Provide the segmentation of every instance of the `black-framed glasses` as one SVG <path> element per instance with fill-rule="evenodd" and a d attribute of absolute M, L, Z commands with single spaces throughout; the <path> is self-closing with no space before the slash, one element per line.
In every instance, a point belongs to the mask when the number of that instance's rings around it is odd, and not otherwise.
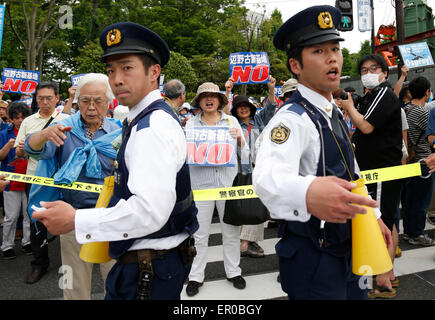
<path fill-rule="evenodd" d="M 367 68 L 368 67 L 362 67 L 360 71 L 361 73 L 361 75 L 367 74 L 370 70 L 371 73 L 373 73 L 379 68 L 381 67 L 378 65 L 372 65 Z"/>

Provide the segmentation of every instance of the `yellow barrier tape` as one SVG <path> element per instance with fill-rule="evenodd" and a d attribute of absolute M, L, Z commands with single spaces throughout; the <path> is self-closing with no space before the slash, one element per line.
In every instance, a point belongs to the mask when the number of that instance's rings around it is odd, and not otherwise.
<path fill-rule="evenodd" d="M 51 187 L 55 187 L 80 191 L 85 191 L 89 192 L 100 193 L 102 189 L 103 185 L 94 184 L 79 182 L 74 182 L 70 185 L 62 184 L 55 184 L 53 178 L 41 177 L 30 175 L 0 171 L 0 175 L 4 175 L 7 180 L 26 183 L 42 185 Z"/>
<path fill-rule="evenodd" d="M 421 176 L 421 167 L 420 163 L 412 163 L 414 164 L 403 165 L 378 169 L 369 170 L 365 171 L 361 171 L 361 175 L 364 180 L 365 184 L 389 181 L 394 180 L 417 176 Z M 195 202 L 196 201 L 232 200 L 240 199 L 253 198 L 259 197 L 257 196 L 252 185 L 222 188 L 195 190 L 193 192 Z M 8 180 L 41 185 L 89 192 L 100 193 L 102 189 L 102 185 L 78 182 L 75 182 L 70 185 L 62 184 L 55 184 L 53 178 L 48 178 L 0 171 L 0 175 L 4 175 Z"/>
<path fill-rule="evenodd" d="M 374 183 L 400 179 L 417 176 L 421 176 L 421 167 L 420 163 L 412 163 L 414 164 L 403 165 L 378 169 L 369 170 L 360 172 L 361 176 L 364 180 L 365 184 L 369 184 Z M 254 190 L 252 185 L 247 186 L 243 186 L 211 189 L 193 190 L 194 200 L 197 201 L 232 200 L 258 197 Z"/>
<path fill-rule="evenodd" d="M 252 185 L 245 185 L 247 186 L 242 186 L 222 188 L 211 189 L 193 190 L 194 201 L 203 201 L 224 200 L 231 200 L 252 198 L 256 198 L 259 196 L 255 192 Z"/>
<path fill-rule="evenodd" d="M 412 164 L 389 167 L 385 168 L 361 171 L 361 176 L 364 180 L 365 184 L 368 184 L 388 181 L 402 179 L 410 177 L 419 176 L 421 175 L 421 163 L 412 163 Z"/>

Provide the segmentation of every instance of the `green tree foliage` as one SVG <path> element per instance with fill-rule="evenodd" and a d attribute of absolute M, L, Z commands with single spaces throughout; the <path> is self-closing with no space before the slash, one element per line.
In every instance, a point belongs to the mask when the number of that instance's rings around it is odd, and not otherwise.
<path fill-rule="evenodd" d="M 186 87 L 186 91 L 189 92 L 196 90 L 198 79 L 194 70 L 190 62 L 187 58 L 180 54 L 176 52 L 171 51 L 170 55 L 170 59 L 167 65 L 163 68 L 162 72 L 165 76 L 165 82 L 166 82 L 172 79 L 179 79 Z"/>
<path fill-rule="evenodd" d="M 342 76 L 348 76 L 352 77 L 359 76 L 358 63 L 363 56 L 366 55 L 371 54 L 371 46 L 370 41 L 367 40 L 363 42 L 362 41 L 360 51 L 357 53 L 350 53 L 348 49 L 343 47 L 342 51 L 343 55 L 343 61 Z"/>
<path fill-rule="evenodd" d="M 222 91 L 229 76 L 228 56 L 232 52 L 264 51 L 268 53 L 271 69 L 271 75 L 276 78 L 279 86 L 291 76 L 286 65 L 286 53 L 275 49 L 272 42 L 274 35 L 283 22 L 281 12 L 276 9 L 268 16 L 265 7 L 259 5 L 251 12 L 245 7 L 242 0 L 92 0 L 85 1 L 71 0 L 55 1 L 51 0 L 31 0 L 27 1 L 8 3 L 10 16 L 6 16 L 0 67 L 9 67 L 23 69 L 36 69 L 42 71 L 43 80 L 52 79 L 58 81 L 64 94 L 70 85 L 70 75 L 91 72 L 105 72 L 105 68 L 100 59 L 102 51 L 99 45 L 99 34 L 104 27 L 118 21 L 132 21 L 148 27 L 160 35 L 167 43 L 171 51 L 171 60 L 164 69 L 165 79 L 177 78 L 185 83 L 188 91 L 188 97 L 193 96 L 200 84 L 207 81 L 217 83 Z M 360 52 L 355 54 L 343 49 L 344 60 L 343 75 L 357 75 L 356 64 L 363 53 L 370 52 L 370 42 L 363 43 Z M 73 12 L 73 29 L 62 29 L 57 27 L 59 9 L 62 4 L 69 4 Z M 235 86 L 234 92 L 241 92 L 243 88 L 246 95 L 259 97 L 267 95 L 267 85 Z M 40 55 L 29 57 L 29 42 L 40 46 Z M 32 35 L 27 32 L 33 29 Z"/>
<path fill-rule="evenodd" d="M 74 59 L 77 65 L 77 69 L 72 73 L 74 74 L 89 73 L 93 72 L 98 73 L 105 73 L 106 69 L 105 65 L 101 60 L 101 58 L 103 51 L 100 46 L 99 42 L 95 41 L 91 41 L 81 49 L 79 49 L 80 55 Z"/>

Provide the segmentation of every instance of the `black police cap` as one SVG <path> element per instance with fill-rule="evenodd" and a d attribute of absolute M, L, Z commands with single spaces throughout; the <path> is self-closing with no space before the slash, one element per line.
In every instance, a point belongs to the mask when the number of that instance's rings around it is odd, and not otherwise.
<path fill-rule="evenodd" d="M 296 47 L 302 47 L 327 42 L 333 40 L 344 41 L 335 27 L 341 22 L 341 12 L 337 8 L 326 5 L 316 6 L 307 8 L 288 19 L 278 30 L 274 37 L 273 43 L 276 48 L 282 50 L 287 51 Z"/>
<path fill-rule="evenodd" d="M 130 22 L 121 22 L 110 25 L 103 30 L 100 35 L 100 44 L 104 52 L 102 58 L 104 62 L 107 57 L 120 54 L 126 54 L 130 53 L 145 54 L 151 57 L 162 67 L 168 62 L 170 53 L 169 49 L 165 41 L 161 37 L 151 30 L 138 24 Z"/>

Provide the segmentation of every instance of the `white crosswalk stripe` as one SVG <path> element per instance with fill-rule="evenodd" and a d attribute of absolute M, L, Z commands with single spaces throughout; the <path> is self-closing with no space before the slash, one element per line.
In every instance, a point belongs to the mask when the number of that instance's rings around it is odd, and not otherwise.
<path fill-rule="evenodd" d="M 206 279 L 198 294 L 193 297 L 188 297 L 185 290 L 186 285 L 185 283 L 181 297 L 182 300 L 260 300 L 267 299 L 286 298 L 286 294 L 282 291 L 280 283 L 277 282 L 278 268 L 261 273 L 251 274 L 246 274 L 242 267 L 242 274 L 246 281 L 246 288 L 242 290 L 237 289 L 233 287 L 232 283 L 221 277 L 217 279 Z M 435 247 L 422 247 L 412 246 L 402 252 L 402 257 L 396 259 L 394 265 L 394 269 L 396 276 L 403 276 L 431 270 L 435 270 Z M 211 263 L 222 262 L 223 249 L 221 245 L 213 245 L 209 247 L 207 255 L 207 264 Z M 266 256 L 275 255 L 275 246 L 279 239 L 276 236 L 259 242 L 259 244 L 264 250 Z M 211 224 L 210 235 L 216 235 L 220 234 L 220 224 L 217 222 Z M 260 265 L 266 260 L 260 258 L 256 259 L 252 258 L 240 258 L 243 259 L 249 259 L 249 263 Z M 431 230 L 435 229 L 435 225 L 427 223 L 425 230 Z M 403 229 L 401 220 L 400 230 L 404 230 Z M 278 229 L 274 229 L 276 234 Z"/>

